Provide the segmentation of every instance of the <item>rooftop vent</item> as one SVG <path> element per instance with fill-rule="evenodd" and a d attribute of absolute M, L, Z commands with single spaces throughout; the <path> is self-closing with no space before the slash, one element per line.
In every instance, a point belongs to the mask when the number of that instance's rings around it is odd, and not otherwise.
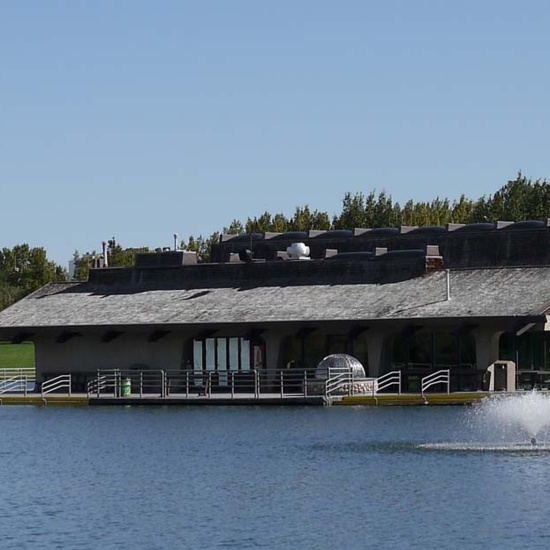
<path fill-rule="evenodd" d="M 288 254 L 290 259 L 309 260 L 310 248 L 303 243 L 292 243 L 286 250 Z"/>

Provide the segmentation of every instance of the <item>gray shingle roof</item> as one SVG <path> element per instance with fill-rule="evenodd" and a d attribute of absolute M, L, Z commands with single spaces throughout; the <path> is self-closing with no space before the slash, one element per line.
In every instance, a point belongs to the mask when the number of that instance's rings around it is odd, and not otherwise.
<path fill-rule="evenodd" d="M 446 274 L 441 271 L 399 282 L 386 284 L 316 284 L 289 286 L 282 280 L 269 286 L 255 285 L 212 286 L 157 289 L 115 285 L 104 286 L 87 283 L 49 284 L 0 313 L 0 328 L 31 327 L 63 327 L 155 324 L 164 325 L 178 324 L 259 323 L 298 321 L 369 321 L 375 319 L 403 319 L 534 316 L 544 313 L 550 304 L 550 267 L 524 267 L 462 270 L 450 271 L 451 300 L 446 301 Z"/>

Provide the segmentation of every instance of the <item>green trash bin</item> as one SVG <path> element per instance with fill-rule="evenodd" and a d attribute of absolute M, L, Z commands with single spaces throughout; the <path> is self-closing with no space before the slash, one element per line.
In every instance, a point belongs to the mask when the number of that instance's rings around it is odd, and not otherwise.
<path fill-rule="evenodd" d="M 131 395 L 131 380 L 130 378 L 126 378 L 121 380 L 121 396 L 123 397 L 127 397 Z"/>
<path fill-rule="evenodd" d="M 409 375 L 408 378 L 408 391 L 411 392 L 420 392 L 420 383 L 421 381 L 420 376 L 414 375 Z"/>

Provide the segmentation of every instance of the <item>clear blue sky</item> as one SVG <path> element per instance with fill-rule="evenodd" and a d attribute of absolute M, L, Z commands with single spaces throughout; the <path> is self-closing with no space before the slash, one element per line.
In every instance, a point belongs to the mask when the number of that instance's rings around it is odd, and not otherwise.
<path fill-rule="evenodd" d="M 550 177 L 549 159 L 550 95 L 550 2 L 539 0 L 464 0 L 460 2 L 417 0 L 158 0 L 0 0 L 0 247 L 24 243 L 45 248 L 51 260 L 66 266 L 74 251 L 100 250 L 102 240 L 115 236 L 122 246 L 171 246 L 173 233 L 206 237 L 237 219 L 242 221 L 267 211 L 292 216 L 297 205 L 339 214 L 345 192 L 386 191 L 396 201 L 470 197 L 492 194 L 520 170 L 531 179 Z"/>

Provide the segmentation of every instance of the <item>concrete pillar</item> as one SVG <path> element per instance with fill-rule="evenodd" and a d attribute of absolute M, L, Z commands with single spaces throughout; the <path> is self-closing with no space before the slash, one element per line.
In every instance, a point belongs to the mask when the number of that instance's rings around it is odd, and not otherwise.
<path fill-rule="evenodd" d="M 386 357 L 386 345 L 390 332 L 382 330 L 372 329 L 366 332 L 368 359 L 368 377 L 377 377 L 384 374 Z"/>
<path fill-rule="evenodd" d="M 35 376 L 36 380 L 37 388 L 39 388 L 45 377 L 44 372 L 46 368 L 44 360 L 44 346 L 47 345 L 42 338 L 34 338 L 33 341 L 35 352 Z"/>
<path fill-rule="evenodd" d="M 280 333 L 269 331 L 265 337 L 265 344 L 266 348 L 265 357 L 265 365 L 268 383 L 273 383 L 275 379 L 280 353 L 280 348 L 283 337 Z"/>
<path fill-rule="evenodd" d="M 476 361 L 477 369 L 480 370 L 485 371 L 488 366 L 499 359 L 499 339 L 503 332 L 493 328 L 479 327 L 473 331 L 476 349 Z"/>

